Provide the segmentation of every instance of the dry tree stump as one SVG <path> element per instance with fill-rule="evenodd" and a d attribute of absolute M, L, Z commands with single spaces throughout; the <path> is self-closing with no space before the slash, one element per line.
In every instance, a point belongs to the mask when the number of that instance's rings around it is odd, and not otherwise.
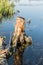
<path fill-rule="evenodd" d="M 27 36 L 24 31 L 25 25 L 25 19 L 21 17 L 17 17 L 16 24 L 15 25 L 15 29 L 12 39 L 12 44 L 13 50 L 15 47 L 14 58 L 14 65 L 22 65 L 22 56 L 24 51 L 26 47 L 31 45 L 32 41 L 32 38 Z"/>

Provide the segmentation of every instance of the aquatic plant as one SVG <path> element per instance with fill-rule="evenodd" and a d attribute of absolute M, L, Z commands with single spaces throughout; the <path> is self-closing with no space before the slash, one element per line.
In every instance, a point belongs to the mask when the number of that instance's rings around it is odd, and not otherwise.
<path fill-rule="evenodd" d="M 0 0 L 0 20 L 4 15 L 4 17 L 7 16 L 12 16 L 14 13 L 14 4 L 13 0 L 12 0 L 11 4 L 9 0 Z"/>

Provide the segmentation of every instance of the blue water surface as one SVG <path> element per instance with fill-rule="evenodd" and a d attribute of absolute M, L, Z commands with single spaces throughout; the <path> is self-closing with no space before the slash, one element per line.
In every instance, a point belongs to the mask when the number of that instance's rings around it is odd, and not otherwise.
<path fill-rule="evenodd" d="M 24 5 L 22 2 L 22 4 L 19 2 L 17 2 L 17 4 L 15 8 L 17 8 L 15 9 L 20 11 L 20 13 L 14 14 L 13 17 L 9 18 L 11 19 L 7 19 L 3 18 L 1 23 L 0 21 L 0 34 L 5 35 L 6 35 L 7 38 L 6 39 L 7 42 L 5 43 L 9 43 L 10 35 L 11 31 L 13 33 L 16 20 L 16 17 L 19 16 L 24 17 L 26 20 L 25 32 L 27 35 L 32 37 L 32 45 L 26 48 L 23 55 L 23 59 L 22 62 L 23 60 L 23 65 L 43 65 L 43 0 L 41 5 L 40 3 L 41 1 L 39 3 L 39 0 L 37 4 L 37 1 L 35 4 L 30 2 L 31 1 L 27 1 L 31 3 L 27 4 L 25 3 Z M 10 57 L 9 64 L 10 65 L 14 64 L 13 63 L 12 59 Z M 31 22 L 29 25 L 27 22 L 29 18 L 31 21 Z"/>

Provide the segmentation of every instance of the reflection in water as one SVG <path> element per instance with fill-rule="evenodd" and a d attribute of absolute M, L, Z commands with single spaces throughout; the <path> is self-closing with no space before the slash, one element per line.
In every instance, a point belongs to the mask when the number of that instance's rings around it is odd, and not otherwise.
<path fill-rule="evenodd" d="M 2 24 L 2 19 L 0 19 L 0 24 Z"/>
<path fill-rule="evenodd" d="M 41 57 L 36 65 L 43 65 L 43 57 L 42 59 Z"/>
<path fill-rule="evenodd" d="M 43 5 L 43 0 L 20 0 L 20 1 L 16 3 L 16 5 L 25 6 L 38 6 Z"/>
<path fill-rule="evenodd" d="M 16 3 L 20 2 L 20 0 L 15 0 Z"/>
<path fill-rule="evenodd" d="M 0 22 L 0 26 L 2 26 L 0 29 L 0 32 L 5 32 L 5 34 L 7 38 L 7 41 L 6 42 L 9 43 L 9 38 L 10 38 L 10 32 L 13 32 L 14 31 L 14 25 L 15 25 L 14 23 L 15 23 L 15 21 L 17 16 L 21 16 L 24 17 L 25 19 L 28 19 L 28 17 L 30 17 L 32 22 L 31 22 L 31 24 L 28 25 L 28 23 L 26 23 L 25 32 L 28 36 L 30 35 L 32 37 L 33 41 L 32 45 L 26 49 L 23 56 L 23 65 L 27 64 L 27 65 L 37 65 L 38 63 L 39 65 L 43 65 L 43 62 L 42 63 L 43 59 L 41 59 L 41 62 L 39 64 L 40 58 L 43 58 L 43 1 L 41 1 L 39 2 L 39 1 L 35 1 L 35 2 L 34 1 L 30 1 L 30 4 L 32 4 L 32 5 L 27 5 L 27 6 L 24 6 L 24 5 L 21 6 L 16 6 L 17 10 L 19 9 L 20 12 L 21 12 L 15 15 L 15 13 L 13 17 L 11 17 L 11 19 L 7 19 L 5 18 L 5 19 L 2 19 L 2 22 Z M 11 57 L 9 61 L 9 65 L 12 65 L 12 60 L 11 60 Z M 35 4 L 40 4 L 35 6 L 31 6 Z M 26 1 L 29 1 L 27 0 L 25 1 L 25 2 L 23 2 L 23 4 L 26 3 Z M 40 17 L 41 17 L 41 20 L 40 20 Z M 17 3 L 19 4 L 20 2 Z M 29 29 L 28 31 L 27 29 Z M 30 31 L 32 32 L 30 33 Z M 22 0 L 19 1 L 22 1 Z M 29 2 L 28 3 L 29 4 Z M 3 27 L 3 26 L 5 26 Z M 25 63 L 25 62 L 27 62 Z M 24 1 L 24 0 L 23 1 Z M 22 2 L 21 2 L 22 3 Z M 34 2 L 34 3 L 33 3 Z M 5 20 L 6 19 L 6 20 Z M 10 23 L 9 23 L 10 22 Z M 4 35 L 4 34 L 3 34 Z"/>

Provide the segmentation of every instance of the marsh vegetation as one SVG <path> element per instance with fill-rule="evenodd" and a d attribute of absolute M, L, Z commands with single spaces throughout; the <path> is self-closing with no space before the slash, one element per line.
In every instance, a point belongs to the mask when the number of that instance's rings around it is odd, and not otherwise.
<path fill-rule="evenodd" d="M 11 4 L 9 0 L 0 0 L 0 20 L 2 17 L 11 16 L 14 14 L 14 4 L 13 0 L 12 0 Z"/>

